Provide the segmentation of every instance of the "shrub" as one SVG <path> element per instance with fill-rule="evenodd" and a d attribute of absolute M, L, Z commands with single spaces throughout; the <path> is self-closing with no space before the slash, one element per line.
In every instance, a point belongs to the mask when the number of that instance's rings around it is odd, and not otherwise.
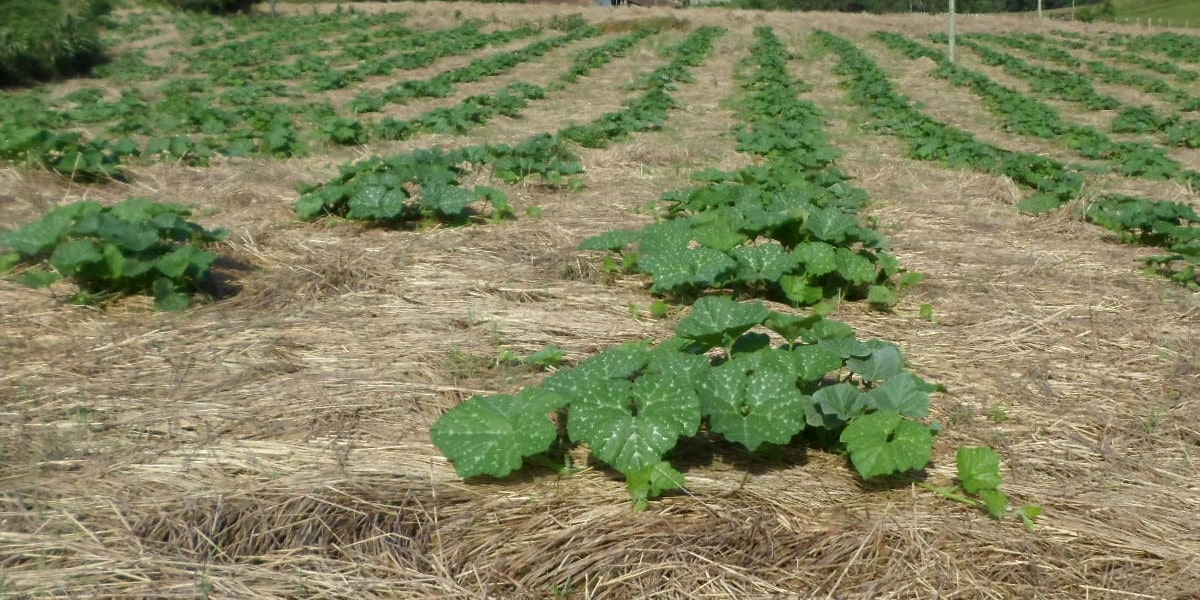
<path fill-rule="evenodd" d="M 172 7 L 189 11 L 204 12 L 215 14 L 225 14 L 239 12 L 248 12 L 258 0 L 164 0 L 166 4 Z"/>
<path fill-rule="evenodd" d="M 104 56 L 98 32 L 99 18 L 111 11 L 111 2 L 107 0 L 0 0 L 0 85 L 26 84 L 31 82 L 85 72 L 103 60 Z"/>

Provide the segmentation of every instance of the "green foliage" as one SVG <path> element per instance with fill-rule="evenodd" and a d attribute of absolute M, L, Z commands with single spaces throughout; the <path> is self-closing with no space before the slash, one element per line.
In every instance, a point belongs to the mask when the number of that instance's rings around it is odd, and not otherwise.
<path fill-rule="evenodd" d="M 956 452 L 957 484 L 950 487 L 938 487 L 922 483 L 922 487 L 942 496 L 982 510 L 995 519 L 1001 519 L 1011 515 L 1019 516 L 1028 530 L 1032 531 L 1036 525 L 1036 519 L 1042 514 L 1042 507 L 1035 505 L 1027 505 L 1016 508 L 1010 508 L 1010 498 L 998 488 L 1003 483 L 1000 471 L 1000 457 L 993 449 L 985 447 L 963 447 Z"/>
<path fill-rule="evenodd" d="M 706 185 L 664 194 L 670 219 L 636 231 L 612 231 L 584 241 L 580 248 L 621 253 L 623 266 L 652 277 L 654 292 L 683 298 L 717 288 L 747 295 L 771 297 L 798 305 L 812 305 L 831 297 L 866 296 L 883 308 L 898 301 L 891 288 L 901 272 L 897 261 L 886 252 L 886 241 L 879 233 L 860 224 L 857 214 L 866 199 L 866 193 L 845 184 L 847 178 L 832 166 L 839 155 L 822 132 L 823 117 L 813 104 L 798 99 L 799 86 L 789 77 L 781 43 L 768 28 L 758 29 L 759 40 L 746 67 L 756 69 L 743 85 L 749 92 L 738 107 L 745 123 L 736 130 L 740 150 L 763 157 L 767 162 L 732 173 L 708 169 L 693 176 Z"/>
<path fill-rule="evenodd" d="M 1168 254 L 1152 256 L 1145 259 L 1149 271 L 1160 274 L 1192 289 L 1200 289 L 1200 217 L 1190 205 L 1177 202 L 1157 201 L 1122 195 L 1108 195 L 1097 198 L 1083 210 L 1086 220 L 1119 234 L 1122 242 L 1163 248 Z"/>
<path fill-rule="evenodd" d="M 103 47 L 99 37 L 98 21 L 111 10 L 111 3 L 104 0 L 0 0 L 0 86 L 25 83 L 85 72 L 103 60 Z"/>
<path fill-rule="evenodd" d="M 552 137 L 545 135 L 531 138 L 517 145 L 471 146 L 447 152 L 440 149 L 419 150 L 386 158 L 374 158 L 343 166 L 340 175 L 331 181 L 302 188 L 296 211 L 301 218 L 308 219 L 329 215 L 395 224 L 422 219 L 434 219 L 450 223 L 464 223 L 472 216 L 471 206 L 480 201 L 490 203 L 496 217 L 512 216 L 506 194 L 497 189 L 484 186 L 468 189 L 461 187 L 463 178 L 472 166 L 490 165 L 497 176 L 512 183 L 536 174 L 549 181 L 581 171 L 576 158 Z"/>
<path fill-rule="evenodd" d="M 239 12 L 247 12 L 260 0 L 160 0 L 165 4 L 173 8 L 190 11 L 217 14 L 225 14 Z"/>
<path fill-rule="evenodd" d="M 191 212 L 181 205 L 157 203 L 138 198 L 131 198 L 110 208 L 95 202 L 83 201 L 53 209 L 40 220 L 0 233 L 0 247 L 9 247 L 14 252 L 0 255 L 0 272 L 10 270 L 18 261 L 29 265 L 19 280 L 31 287 L 44 287 L 66 277 L 74 281 L 82 291 L 72 299 L 78 302 L 101 301 L 115 295 L 145 293 L 154 295 L 158 309 L 179 310 L 188 307 L 193 295 L 207 279 L 215 256 L 199 246 L 224 239 L 224 230 L 209 231 L 187 220 Z"/>
<path fill-rule="evenodd" d="M 481 475 L 505 476 L 520 466 L 521 458 L 547 451 L 558 437 L 587 444 L 595 457 L 627 476 L 628 488 L 637 508 L 644 508 L 647 500 L 684 484 L 684 477 L 665 460 L 680 438 L 698 435 L 718 436 L 754 451 L 766 445 L 785 445 L 807 430 L 813 430 L 813 440 L 829 439 L 820 431 L 841 432 L 853 464 L 867 478 L 924 468 L 933 447 L 930 429 L 916 420 L 929 416 L 929 393 L 936 388 L 906 370 L 904 358 L 898 347 L 878 340 L 858 341 L 849 326 L 817 316 L 802 317 L 775 312 L 758 303 L 738 303 L 724 296 L 700 298 L 689 316 L 678 323 L 676 336 L 653 348 L 643 343 L 630 343 L 611 348 L 573 368 L 560 370 L 540 384 L 516 396 L 475 397 L 452 409 L 433 425 L 433 442 L 451 459 L 462 477 Z M 762 328 L 785 333 L 791 341 L 774 346 Z"/>

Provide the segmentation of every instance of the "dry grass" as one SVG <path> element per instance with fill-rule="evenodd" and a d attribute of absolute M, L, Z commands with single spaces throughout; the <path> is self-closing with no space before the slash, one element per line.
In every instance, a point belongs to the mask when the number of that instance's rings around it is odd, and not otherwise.
<path fill-rule="evenodd" d="M 192 203 L 204 224 L 231 226 L 222 273 L 235 296 L 184 314 L 156 314 L 136 298 L 101 311 L 61 305 L 42 293 L 0 281 L 0 596 L 18 598 L 1063 598 L 1200 598 L 1200 427 L 1200 304 L 1195 296 L 1136 270 L 1142 250 L 1117 244 L 1067 211 L 1042 219 L 1019 215 L 1012 206 L 1023 193 L 1009 180 L 908 161 L 895 140 L 864 133 L 836 87 L 829 57 L 811 56 L 806 33 L 818 26 L 861 40 L 880 26 L 914 33 L 940 26 L 933 18 L 651 10 L 637 12 L 730 26 L 717 54 L 675 93 L 682 104 L 665 131 L 581 155 L 588 170 L 578 193 L 531 185 L 507 187 L 519 211 L 537 205 L 542 214 L 482 227 L 389 231 L 342 223 L 299 223 L 290 212 L 296 184 L 327 177 L 342 156 L 286 161 L 239 160 L 199 169 L 165 165 L 136 169 L 131 185 L 77 187 L 35 170 L 0 170 L 0 223 L 24 222 L 58 202 L 86 197 L 112 201 L 131 195 Z M 652 220 L 642 208 L 699 168 L 744 166 L 728 134 L 735 120 L 720 102 L 736 91 L 732 73 L 749 45 L 753 25 L 772 24 L 802 57 L 792 65 L 815 89 L 808 97 L 830 113 L 829 131 L 846 154 L 840 165 L 876 200 L 871 209 L 904 265 L 929 274 L 890 315 L 847 303 L 837 313 L 861 333 L 901 344 L 918 372 L 949 387 L 935 402 L 935 417 L 946 425 L 928 474 L 938 485 L 952 478 L 954 446 L 989 443 L 1003 453 L 1009 493 L 1047 508 L 1037 532 L 988 517 L 914 488 L 863 484 L 839 457 L 792 447 L 771 460 L 721 446 L 688 443 L 678 458 L 690 486 L 635 515 L 618 476 L 574 452 L 586 471 L 567 477 L 534 465 L 509 481 L 462 481 L 428 439 L 430 423 L 471 394 L 513 391 L 541 379 L 539 372 L 496 363 L 502 349 L 525 354 L 555 343 L 575 362 L 619 341 L 669 336 L 672 320 L 632 319 L 628 305 L 644 307 L 652 300 L 638 279 L 606 280 L 594 257 L 571 250 L 584 236 Z M 637 55 L 541 102 L 520 121 L 497 121 L 471 138 L 508 141 L 612 110 L 620 99 L 596 96 L 657 63 Z M 454 11 L 516 22 L 527 6 L 356 3 L 365 10 L 406 10 L 432 22 Z M 610 21 L 633 11 L 538 6 L 538 10 Z M 1027 20 L 963 19 L 965 29 L 1043 28 Z M 952 111 L 945 93 L 926 98 L 933 111 Z M 935 309 L 932 322 L 916 315 L 925 302 Z"/>

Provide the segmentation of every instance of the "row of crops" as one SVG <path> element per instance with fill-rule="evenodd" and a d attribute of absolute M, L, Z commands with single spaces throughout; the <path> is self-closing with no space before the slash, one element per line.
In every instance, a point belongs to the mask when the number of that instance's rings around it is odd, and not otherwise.
<path fill-rule="evenodd" d="M 661 219 L 645 228 L 610 231 L 583 241 L 580 250 L 604 253 L 611 269 L 645 276 L 652 292 L 692 308 L 667 341 L 623 344 L 515 394 L 473 397 L 447 413 L 432 429 L 433 440 L 464 477 L 509 474 L 530 457 L 585 442 L 595 458 L 623 474 L 637 506 L 685 483 L 669 456 L 681 437 L 718 437 L 754 450 L 799 439 L 811 445 L 842 448 L 863 478 L 900 474 L 928 465 L 937 428 L 927 423 L 934 386 L 910 371 L 900 347 L 882 340 L 859 340 L 851 327 L 823 316 L 839 301 L 860 299 L 886 311 L 921 274 L 907 272 L 881 235 L 859 215 L 869 198 L 836 167 L 840 154 L 823 130 L 825 114 L 800 96 L 808 89 L 789 74 L 791 55 L 770 28 L 759 28 L 749 57 L 741 67 L 733 139 L 754 164 L 732 172 L 709 168 L 694 174 L 695 185 L 663 195 Z M 117 178 L 132 160 L 165 159 L 199 165 L 216 156 L 297 156 L 318 147 L 406 139 L 428 133 L 464 134 L 499 116 L 514 117 L 676 24 L 668 23 L 603 32 L 577 18 L 494 30 L 472 20 L 435 32 L 414 31 L 402 16 L 314 15 L 283 27 L 254 28 L 255 21 L 174 21 L 194 48 L 152 62 L 152 46 L 133 51 L 112 67 L 118 90 L 85 87 L 57 98 L 42 89 L 8 94 L 0 127 L 0 159 L 48 168 L 78 179 Z M 510 143 L 422 149 L 351 162 L 330 180 L 304 186 L 295 213 L 302 219 L 349 219 L 390 227 L 435 221 L 454 225 L 507 219 L 516 215 L 501 184 L 479 185 L 481 172 L 509 185 L 533 177 L 550 187 L 578 186 L 584 168 L 575 147 L 598 148 L 664 127 L 678 103 L 671 94 L 710 56 L 724 29 L 702 26 L 662 50 L 664 64 L 636 75 L 622 109 Z M 870 112 L 873 127 L 904 139 L 913 158 L 1006 175 L 1034 192 L 1019 208 L 1044 213 L 1081 200 L 1088 178 L 1101 173 L 1195 184 L 1200 178 L 1154 144 L 1119 140 L 1064 118 L 1045 103 L 946 60 L 937 46 L 884 32 L 874 37 L 907 56 L 934 59 L 938 76 L 976 92 L 1014 133 L 1058 140 L 1093 165 L 1084 166 L 980 142 L 967 132 L 930 118 L 899 92 L 876 63 L 849 40 L 818 31 L 813 38 L 835 54 L 851 100 Z M 78 286 L 77 302 L 99 302 L 117 294 L 150 293 L 162 309 L 186 309 L 217 257 L 202 247 L 225 236 L 190 223 L 187 208 L 134 199 L 110 207 L 86 201 L 55 209 L 40 220 L 0 234 L 0 269 L 37 288 L 70 277 Z M 1055 45 L 1078 43 L 1068 37 L 974 36 L 965 43 L 984 60 L 1029 83 L 1035 94 L 1105 111 L 1121 107 L 1080 76 L 1040 66 L 991 46 L 1018 50 L 1158 95 L 1188 111 L 1196 102 L 1183 88 L 1125 69 L 1069 60 Z M 1196 285 L 1200 220 L 1188 205 L 1108 194 L 1087 202 L 1084 216 L 1134 242 L 1164 248 L 1149 264 L 1182 283 Z M 956 487 L 927 489 L 999 516 L 1015 514 L 1032 523 L 1037 507 L 1011 508 L 999 488 L 999 458 L 988 448 L 959 450 Z M 455 95 L 460 84 L 480 82 L 565 49 L 574 49 L 570 65 L 548 81 L 510 83 L 404 120 L 378 116 L 394 105 Z M 480 49 L 489 55 L 423 78 L 397 74 Z M 126 24 L 146 37 L 163 22 L 132 18 Z M 773 310 L 756 298 L 812 309 L 802 314 Z M 1120 60 L 1131 63 L 1141 50 L 1125 40 Z M 1160 134 L 1188 122 L 1165 117 Z M 342 100 L 306 98 L 345 89 Z M 171 80 L 147 93 L 144 83 L 170 76 Z"/>
<path fill-rule="evenodd" d="M 1105 173 L 1152 180 L 1175 180 L 1192 188 L 1200 182 L 1200 173 L 1186 168 L 1159 147 L 1147 142 L 1115 140 L 1101 130 L 1071 122 L 1053 107 L 1018 90 L 1001 85 L 983 73 L 950 63 L 941 49 L 889 32 L 877 32 L 873 37 L 909 58 L 931 58 L 938 66 L 931 74 L 973 91 L 1012 133 L 1059 142 L 1082 158 L 1097 161 L 1092 165 L 1071 164 L 1039 154 L 1009 151 L 977 140 L 970 133 L 928 117 L 897 90 L 877 64 L 849 41 L 820 32 L 817 37 L 839 55 L 838 73 L 847 76 L 851 100 L 867 109 L 874 119 L 872 126 L 900 137 L 909 144 L 909 157 L 1005 175 L 1035 192 L 1018 205 L 1024 211 L 1043 214 L 1084 198 L 1086 178 Z M 1120 194 L 1091 195 L 1081 209 L 1082 217 L 1117 233 L 1123 242 L 1160 248 L 1165 252 L 1144 258 L 1147 268 L 1195 289 L 1200 283 L 1196 269 L 1200 262 L 1200 221 L 1192 205 Z M 1027 82 L 1036 95 L 1075 102 L 1094 109 L 1119 109 L 1120 102 L 1099 95 L 1088 80 L 1071 73 L 1033 65 L 1018 57 L 996 51 L 970 38 L 963 44 L 977 52 L 984 63 L 1000 67 Z M 1001 36 L 973 36 L 1016 46 L 1046 48 Z M 1114 130 L 1119 131 L 1133 108 L 1125 110 L 1114 121 Z M 942 36 L 931 36 L 934 42 L 945 41 Z"/>

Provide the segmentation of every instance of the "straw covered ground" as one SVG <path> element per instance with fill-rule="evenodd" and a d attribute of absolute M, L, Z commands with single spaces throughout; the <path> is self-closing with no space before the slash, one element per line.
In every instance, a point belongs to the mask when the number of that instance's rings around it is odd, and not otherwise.
<path fill-rule="evenodd" d="M 866 37 L 879 28 L 915 35 L 944 25 L 938 18 L 622 8 L 394 3 L 353 5 L 359 10 L 408 10 L 414 23 L 440 27 L 477 15 L 504 25 L 560 14 L 607 22 L 658 16 L 729 27 L 715 54 L 673 93 L 680 103 L 663 129 L 602 150 L 579 149 L 586 169 L 578 189 L 507 185 L 519 218 L 493 224 L 394 231 L 339 221 L 300 222 L 292 211 L 299 184 L 327 179 L 346 160 L 415 147 L 515 140 L 618 109 L 632 75 L 664 63 L 656 50 L 687 32 L 674 29 L 525 110 L 521 119 L 500 118 L 464 137 L 438 135 L 287 160 L 233 159 L 202 168 L 165 164 L 135 166 L 130 182 L 81 185 L 33 167 L 0 170 L 0 225 L 21 224 L 55 205 L 83 198 L 114 202 L 131 195 L 190 204 L 200 222 L 232 231 L 217 247 L 224 299 L 180 313 L 155 313 L 145 299 L 129 298 L 101 309 L 62 304 L 65 285 L 52 294 L 0 280 L 0 598 L 388 599 L 393 598 L 1200 598 L 1200 296 L 1142 272 L 1137 259 L 1153 251 L 1122 245 L 1069 210 L 1042 217 L 1021 215 L 1013 205 L 1027 192 L 1005 178 L 908 160 L 899 141 L 862 128 L 864 113 L 847 105 L 830 57 L 807 38 L 816 27 L 850 37 L 931 113 L 999 145 L 1076 157 L 1050 141 L 1019 138 L 1001 130 L 976 98 Z M 942 499 L 915 486 L 866 485 L 840 456 L 796 446 L 765 459 L 716 444 L 686 442 L 675 462 L 688 473 L 688 487 L 635 514 L 619 476 L 575 452 L 586 470 L 569 476 L 533 464 L 507 480 L 463 481 L 430 441 L 429 427 L 446 410 L 472 395 L 516 391 L 545 374 L 499 360 L 506 350 L 523 356 L 552 344 L 565 350 L 570 365 L 624 340 L 668 337 L 683 308 L 653 319 L 644 280 L 606 276 L 596 255 L 573 250 L 588 235 L 652 221 L 653 202 L 703 167 L 740 168 L 752 160 L 735 151 L 727 99 L 739 91 L 734 72 L 763 24 L 772 26 L 794 54 L 792 72 L 813 87 L 805 96 L 829 113 L 828 132 L 845 155 L 838 165 L 873 197 L 869 210 L 905 267 L 928 274 L 889 314 L 846 302 L 834 313 L 860 333 L 900 344 L 919 374 L 949 389 L 935 396 L 934 418 L 945 425 L 926 477 L 939 486 L 954 477 L 954 447 L 987 444 L 1001 452 L 1009 495 L 1045 509 L 1036 531 Z M 459 86 L 456 99 L 520 80 L 545 83 L 574 52 L 569 47 L 491 81 Z M 1032 20 L 974 17 L 959 24 L 967 30 L 1050 30 Z M 1193 190 L 1159 182 L 1155 197 L 1196 203 Z M 1141 182 L 1112 179 L 1094 185 L 1136 191 Z"/>

